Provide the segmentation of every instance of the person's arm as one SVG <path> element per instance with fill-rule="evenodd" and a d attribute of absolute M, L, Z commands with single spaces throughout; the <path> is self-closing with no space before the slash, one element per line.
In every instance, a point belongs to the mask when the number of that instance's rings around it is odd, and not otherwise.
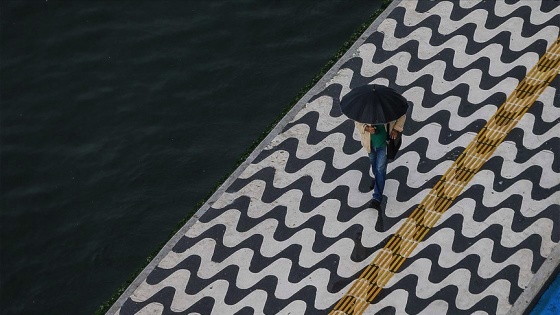
<path fill-rule="evenodd" d="M 396 139 L 398 135 L 399 132 L 402 133 L 404 129 L 404 124 L 406 120 L 406 115 L 403 115 L 396 121 L 390 133 L 391 140 L 392 139 Z"/>
<path fill-rule="evenodd" d="M 404 129 L 404 125 L 406 120 L 406 115 L 403 115 L 396 121 L 394 127 L 393 125 L 393 130 L 395 130 L 402 133 Z"/>
<path fill-rule="evenodd" d="M 356 129 L 362 134 L 367 133 L 372 133 L 372 128 L 370 125 L 363 123 L 355 122 Z"/>

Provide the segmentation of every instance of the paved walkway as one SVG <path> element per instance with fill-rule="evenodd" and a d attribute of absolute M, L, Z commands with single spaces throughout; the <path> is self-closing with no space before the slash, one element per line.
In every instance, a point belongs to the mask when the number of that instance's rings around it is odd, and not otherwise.
<path fill-rule="evenodd" d="M 516 314 L 523 314 L 560 262 L 560 102 L 558 95 L 560 62 L 560 1 L 452 1 L 395 1 L 354 46 L 296 106 L 248 159 L 168 244 L 122 296 L 107 314 Z M 398 159 L 389 165 L 383 216 L 367 206 L 371 197 L 369 163 L 352 123 L 339 113 L 339 99 L 352 88 L 371 83 L 390 85 L 412 102 Z"/>

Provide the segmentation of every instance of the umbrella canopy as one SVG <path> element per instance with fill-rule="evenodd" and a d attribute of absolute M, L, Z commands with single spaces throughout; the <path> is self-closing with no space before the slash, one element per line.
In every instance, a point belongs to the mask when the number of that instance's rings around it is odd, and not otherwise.
<path fill-rule="evenodd" d="M 407 112 L 408 106 L 407 100 L 401 95 L 394 90 L 388 87 L 374 84 L 361 86 L 352 90 L 342 98 L 340 103 L 341 111 L 349 118 L 362 123 L 375 124 L 381 124 L 396 120 Z"/>

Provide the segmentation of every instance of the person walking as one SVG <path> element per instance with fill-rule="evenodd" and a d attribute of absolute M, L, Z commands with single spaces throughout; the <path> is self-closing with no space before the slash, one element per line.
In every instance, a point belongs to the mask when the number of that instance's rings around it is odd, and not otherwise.
<path fill-rule="evenodd" d="M 400 144 L 400 135 L 403 130 L 409 106 L 407 99 L 390 87 L 377 84 L 367 84 L 352 89 L 342 97 L 339 104 L 341 112 L 355 122 L 355 127 L 359 133 L 361 143 L 367 152 L 369 157 L 374 178 L 372 186 L 373 192 L 372 199 L 369 206 L 380 211 L 385 183 L 387 163 L 387 141 L 390 140 L 390 158 L 393 159 Z"/>
<path fill-rule="evenodd" d="M 368 154 L 371 164 L 371 168 L 374 178 L 370 187 L 373 191 L 372 198 L 369 207 L 379 210 L 381 209 L 380 205 L 382 200 L 386 177 L 387 161 L 387 142 L 389 139 L 396 140 L 403 131 L 406 115 L 403 115 L 397 119 L 386 124 L 371 124 L 355 122 L 355 126 L 360 135 L 360 140 L 362 145 Z"/>

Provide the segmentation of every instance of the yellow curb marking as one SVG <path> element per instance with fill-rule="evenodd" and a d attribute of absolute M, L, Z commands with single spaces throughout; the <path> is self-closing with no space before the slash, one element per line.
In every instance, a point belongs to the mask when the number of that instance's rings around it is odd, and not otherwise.
<path fill-rule="evenodd" d="M 330 315 L 350 314 L 355 315 L 362 314 L 429 231 L 434 226 L 441 216 L 450 206 L 454 200 L 492 154 L 526 112 L 560 71 L 560 38 L 558 38 L 508 97 L 505 102 L 490 119 L 478 134 L 436 184 L 394 235 L 389 240 L 385 246 L 365 269 L 349 290 L 336 304 Z"/>

